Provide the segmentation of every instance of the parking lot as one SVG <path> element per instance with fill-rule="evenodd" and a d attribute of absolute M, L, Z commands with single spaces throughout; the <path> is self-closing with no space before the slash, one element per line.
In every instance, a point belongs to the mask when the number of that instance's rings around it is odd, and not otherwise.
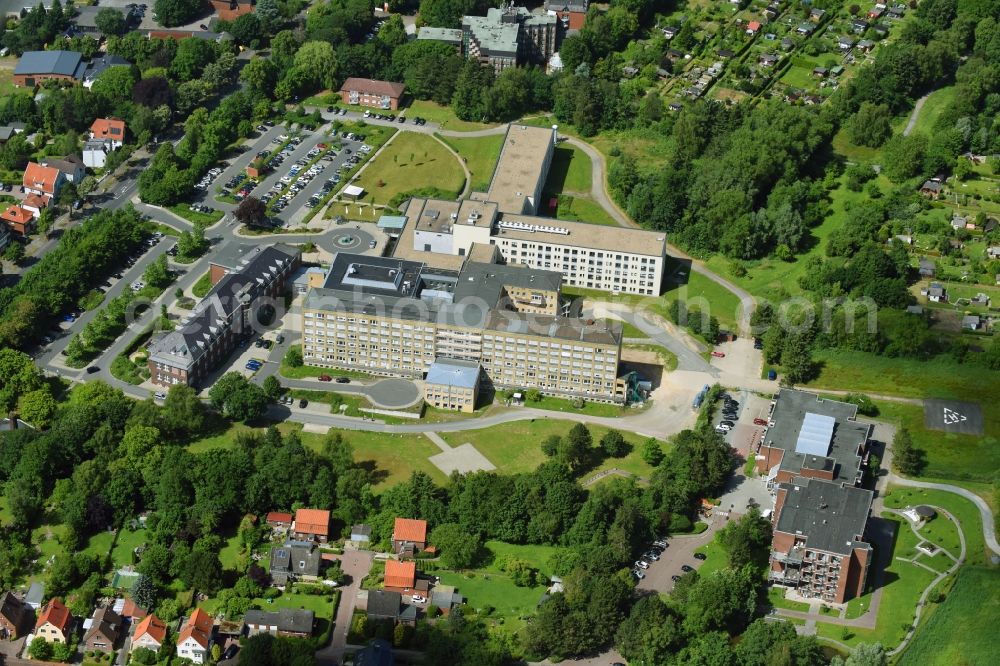
<path fill-rule="evenodd" d="M 637 582 L 637 590 L 666 593 L 674 589 L 675 582 L 673 576 L 683 576 L 686 572 L 682 567 L 689 567 L 696 571 L 704 562 L 694 556 L 696 549 L 708 543 L 714 539 L 716 531 L 725 524 L 725 519 L 717 519 L 710 523 L 708 529 L 701 534 L 690 536 L 681 535 L 667 538 L 667 546 L 659 556 L 660 560 L 650 562 L 648 568 L 643 571 L 644 577 Z"/>
<path fill-rule="evenodd" d="M 717 427 L 724 422 L 731 425 L 728 431 L 721 433 L 729 444 L 742 459 L 746 460 L 754 443 L 760 439 L 764 432 L 770 411 L 770 399 L 758 395 L 747 391 L 740 391 L 727 394 L 739 404 L 735 409 L 736 418 L 728 418 L 724 415 L 725 407 L 725 400 L 720 400 L 715 409 L 712 424 Z M 734 412 L 729 412 L 730 417 Z"/>

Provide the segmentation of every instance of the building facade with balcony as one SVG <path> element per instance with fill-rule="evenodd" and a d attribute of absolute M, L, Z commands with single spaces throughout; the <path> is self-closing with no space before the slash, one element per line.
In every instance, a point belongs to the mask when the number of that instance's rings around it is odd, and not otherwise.
<path fill-rule="evenodd" d="M 873 553 L 865 534 L 874 494 L 861 486 L 868 457 L 871 425 L 856 421 L 857 406 L 802 391 L 784 389 L 776 396 L 769 421 L 756 457 L 756 465 L 776 498 L 772 517 L 773 533 L 769 575 L 772 582 L 794 589 L 803 596 L 841 604 L 864 593 Z"/>

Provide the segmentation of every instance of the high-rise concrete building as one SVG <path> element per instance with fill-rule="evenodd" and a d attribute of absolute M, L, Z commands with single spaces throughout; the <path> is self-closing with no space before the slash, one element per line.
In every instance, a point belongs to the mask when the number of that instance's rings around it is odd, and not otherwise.
<path fill-rule="evenodd" d="M 303 304 L 303 356 L 308 365 L 359 370 L 374 374 L 422 378 L 435 366 L 481 367 L 482 384 L 499 388 L 536 388 L 544 393 L 607 402 L 624 401 L 624 385 L 618 378 L 622 325 L 559 316 L 561 273 L 466 260 L 458 270 L 435 268 L 419 262 L 341 253 L 335 256 L 323 288 L 310 289 Z M 443 407 L 463 408 L 451 392 L 437 391 Z"/>
<path fill-rule="evenodd" d="M 617 228 L 541 217 L 536 214 L 542 206 L 542 193 L 553 157 L 557 135 L 556 129 L 510 125 L 487 192 L 473 192 L 469 199 L 460 202 L 417 198 L 411 199 L 405 211 L 407 222 L 400 235 L 394 253 L 395 257 L 456 270 L 475 252 L 480 252 L 479 261 L 494 261 L 486 256 L 495 251 L 505 263 L 560 272 L 567 285 L 606 291 L 655 296 L 660 294 L 666 257 L 665 233 L 628 228 Z"/>

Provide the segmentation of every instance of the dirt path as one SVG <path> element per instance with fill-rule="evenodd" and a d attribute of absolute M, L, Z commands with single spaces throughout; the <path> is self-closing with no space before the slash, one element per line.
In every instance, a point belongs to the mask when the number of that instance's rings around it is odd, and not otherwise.
<path fill-rule="evenodd" d="M 928 93 L 917 100 L 909 118 L 906 126 L 903 132 L 903 136 L 907 136 L 911 133 L 915 126 L 922 108 L 931 93 Z"/>

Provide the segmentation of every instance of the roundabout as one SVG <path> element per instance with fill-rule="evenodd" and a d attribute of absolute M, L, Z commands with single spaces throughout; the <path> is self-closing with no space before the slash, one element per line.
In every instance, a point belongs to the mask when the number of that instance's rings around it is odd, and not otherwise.
<path fill-rule="evenodd" d="M 332 253 L 342 252 L 362 252 L 369 249 L 370 243 L 375 240 L 373 235 L 358 228 L 346 227 L 336 228 L 324 234 L 322 238 L 317 240 L 317 244 Z"/>

